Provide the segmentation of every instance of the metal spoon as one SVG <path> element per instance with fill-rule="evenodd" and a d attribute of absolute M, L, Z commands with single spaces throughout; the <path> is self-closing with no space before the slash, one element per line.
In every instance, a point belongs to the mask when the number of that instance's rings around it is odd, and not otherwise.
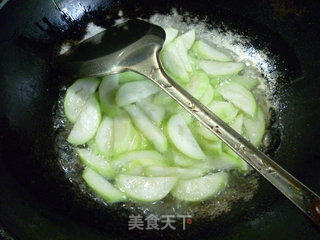
<path fill-rule="evenodd" d="M 61 66 L 65 71 L 72 72 L 75 77 L 94 76 L 100 76 L 117 73 L 128 70 L 134 71 L 143 75 L 150 79 L 182 106 L 199 121 L 231 148 L 242 158 L 278 189 L 311 219 L 316 225 L 320 226 L 320 200 L 319 196 L 295 178 L 266 155 L 260 151 L 193 97 L 180 86 L 164 72 L 158 54 L 161 49 L 165 39 L 165 31 L 160 27 L 141 20 L 129 20 L 129 21 L 111 28 L 92 37 L 72 48 L 64 55 L 60 59 Z"/>

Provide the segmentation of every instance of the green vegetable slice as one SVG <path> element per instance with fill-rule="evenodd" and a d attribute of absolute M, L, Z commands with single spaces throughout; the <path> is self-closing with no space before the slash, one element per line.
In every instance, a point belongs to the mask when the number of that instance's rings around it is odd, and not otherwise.
<path fill-rule="evenodd" d="M 146 176 L 151 177 L 179 177 L 179 179 L 187 179 L 200 177 L 204 174 L 204 170 L 198 169 L 193 169 L 183 168 L 173 167 L 153 166 L 149 166 L 148 168 L 147 166 L 144 172 L 145 172 Z"/>
<path fill-rule="evenodd" d="M 231 75 L 237 74 L 239 72 L 245 67 L 244 63 L 238 62 L 224 62 L 210 61 L 204 60 L 199 62 L 199 68 L 206 72 L 210 77 L 220 76 Z"/>
<path fill-rule="evenodd" d="M 112 155 L 113 147 L 113 140 L 114 136 L 113 125 L 113 119 L 108 117 L 105 117 L 102 121 L 97 131 L 95 138 L 95 144 L 97 151 L 101 154 L 105 156 L 110 156 Z"/>
<path fill-rule="evenodd" d="M 223 62 L 227 62 L 232 61 L 232 58 L 213 47 L 204 42 L 200 40 L 199 40 L 195 42 L 192 48 L 192 50 L 195 54 L 197 56 L 205 60 L 213 60 Z"/>
<path fill-rule="evenodd" d="M 234 129 L 234 130 L 240 134 L 244 133 L 243 132 L 243 114 L 239 114 L 234 120 L 231 124 L 230 122 L 230 127 Z"/>
<path fill-rule="evenodd" d="M 152 177 L 134 176 L 121 174 L 117 176 L 116 181 L 117 186 L 124 192 L 126 193 L 128 197 L 134 200 L 142 202 L 154 202 L 163 199 L 170 191 L 177 182 L 177 177 Z"/>
<path fill-rule="evenodd" d="M 229 123 L 234 120 L 237 115 L 238 111 L 231 103 L 223 101 L 212 101 L 208 106 L 209 109 L 220 118 L 224 121 L 228 123 Z"/>
<path fill-rule="evenodd" d="M 171 42 L 162 50 L 160 55 L 161 59 L 161 61 L 165 69 L 172 78 L 181 83 L 185 83 L 189 81 L 189 76 L 184 64 L 181 60 L 179 53 L 177 52 L 176 45 L 172 42 Z"/>
<path fill-rule="evenodd" d="M 194 56 L 189 54 L 188 57 L 190 63 L 194 71 L 198 70 L 199 59 L 198 59 Z"/>
<path fill-rule="evenodd" d="M 113 115 L 117 113 L 118 112 L 116 103 L 115 102 L 115 95 L 118 89 L 119 85 L 119 74 L 114 74 L 112 75 L 108 75 L 102 78 L 101 85 L 100 83 L 99 90 L 99 97 L 101 108 L 101 109 L 109 115 Z"/>
<path fill-rule="evenodd" d="M 151 142 L 152 142 L 156 149 L 161 152 L 165 152 L 167 150 L 168 146 L 167 140 L 165 136 L 162 132 L 160 128 L 159 128 L 154 124 L 151 121 L 140 108 L 135 105 L 127 105 L 129 106 L 125 106 L 125 110 L 128 112 L 132 119 L 135 125 L 146 138 Z"/>
<path fill-rule="evenodd" d="M 148 80 L 144 81 L 141 81 L 129 82 L 122 85 L 119 89 L 116 95 L 116 101 L 119 106 L 123 106 L 131 104 L 136 102 L 160 91 L 160 88 L 159 88 L 152 82 Z"/>
<path fill-rule="evenodd" d="M 184 44 L 183 37 L 182 39 L 181 36 L 177 38 L 170 44 L 173 44 L 175 47 L 178 54 L 180 58 L 180 60 L 183 64 L 187 72 L 192 72 L 193 69 L 191 64 L 189 60 L 189 58 L 187 54 L 187 49 L 185 45 Z"/>
<path fill-rule="evenodd" d="M 195 130 L 199 135 L 208 140 L 213 141 L 217 141 L 220 139 L 217 136 L 204 126 L 200 123 L 197 123 L 197 125 L 195 129 Z"/>
<path fill-rule="evenodd" d="M 160 93 L 155 94 L 153 101 L 154 104 L 167 106 L 168 105 L 174 104 L 174 100 L 165 92 L 163 91 L 158 92 Z"/>
<path fill-rule="evenodd" d="M 151 98 L 145 98 L 136 103 L 154 123 L 159 126 L 162 122 L 165 116 L 165 109 L 163 106 L 159 105 L 153 103 Z"/>
<path fill-rule="evenodd" d="M 200 100 L 200 102 L 204 105 L 208 105 L 213 99 L 214 95 L 214 91 L 213 87 L 209 84 L 206 90 L 199 100 Z"/>
<path fill-rule="evenodd" d="M 232 81 L 241 85 L 247 89 L 247 90 L 251 91 L 259 82 L 260 81 L 256 78 L 244 75 L 236 75 L 231 77 L 231 81 Z"/>
<path fill-rule="evenodd" d="M 173 151 L 172 154 L 173 163 L 178 166 L 183 167 L 190 167 L 197 163 L 198 161 L 194 159 L 192 159 L 188 157 L 183 154 L 176 151 Z"/>
<path fill-rule="evenodd" d="M 228 180 L 228 174 L 221 172 L 219 173 L 213 174 L 198 178 L 191 179 L 187 180 L 179 180 L 176 186 L 172 189 L 171 194 L 176 198 L 180 200 L 194 202 L 203 201 L 214 196 L 218 195 L 220 191 L 226 187 Z"/>
<path fill-rule="evenodd" d="M 226 170 L 237 169 L 243 171 L 247 171 L 248 167 L 245 161 L 238 157 L 223 152 L 218 156 L 211 156 L 205 161 L 194 166 L 194 168 L 199 168 L 208 171 L 217 170 L 221 171 Z"/>
<path fill-rule="evenodd" d="M 84 164 L 92 169 L 101 175 L 101 176 L 110 178 L 114 177 L 115 172 L 114 171 L 111 166 L 108 159 L 105 158 L 99 155 L 97 155 L 90 150 L 87 149 L 77 148 L 76 151 L 79 156 L 79 157 Z"/>
<path fill-rule="evenodd" d="M 82 176 L 83 178 L 91 189 L 107 201 L 111 203 L 116 202 L 121 202 L 126 201 L 127 198 L 125 194 L 116 188 L 108 181 L 100 175 L 93 170 L 89 168 L 86 168 L 83 173 Z"/>
<path fill-rule="evenodd" d="M 83 78 L 79 79 L 72 84 L 68 89 L 66 95 L 64 99 L 64 108 L 65 114 L 69 121 L 73 123 L 75 123 L 77 119 L 85 104 L 89 98 L 91 94 L 95 92 L 99 84 L 99 79 L 90 77 L 88 78 Z"/>
<path fill-rule="evenodd" d="M 138 73 L 131 71 L 126 71 L 124 72 L 123 72 L 119 74 L 117 74 L 119 79 L 119 83 L 125 83 L 129 82 L 138 81 L 149 80 L 146 77 Z"/>
<path fill-rule="evenodd" d="M 208 88 L 210 84 L 209 83 L 209 79 L 205 73 L 203 72 L 197 72 L 193 74 L 190 79 L 190 82 L 187 84 L 186 89 L 194 98 L 199 99 L 200 99 Z"/>
<path fill-rule="evenodd" d="M 179 150 L 186 155 L 192 158 L 197 159 L 202 159 L 206 157 L 198 144 L 196 140 L 193 136 L 191 132 L 183 118 L 180 114 L 177 114 L 172 116 L 169 120 L 167 124 L 167 132 L 170 139 L 177 149 Z"/>
<path fill-rule="evenodd" d="M 145 151 L 137 151 L 129 152 L 119 155 L 112 163 L 113 168 L 117 171 L 124 171 L 129 170 L 125 167 L 127 166 L 128 167 L 130 163 L 134 162 L 137 163 L 141 163 L 152 162 L 153 165 L 165 165 L 164 159 L 163 158 L 161 154 L 155 151 L 147 150 L 143 150 Z M 148 164 L 140 164 L 140 166 L 145 165 L 150 165 Z M 133 166 L 133 165 L 134 164 L 130 165 Z"/>
<path fill-rule="evenodd" d="M 217 156 L 221 156 L 222 152 L 222 141 L 218 140 L 213 142 L 209 141 L 207 141 L 203 140 L 202 144 L 205 149 L 206 150 L 207 150 L 209 155 L 211 156 L 212 155 Z"/>
<path fill-rule="evenodd" d="M 223 96 L 223 98 L 229 101 L 244 112 L 253 117 L 254 117 L 256 112 L 257 106 L 256 102 L 252 93 L 242 86 L 236 83 L 232 82 L 225 82 L 225 83 L 221 85 L 218 89 L 219 93 Z"/>
<path fill-rule="evenodd" d="M 113 154 L 116 155 L 130 150 L 134 150 L 137 146 L 137 138 L 136 140 L 137 135 L 136 131 L 133 126 L 131 122 L 130 118 L 124 111 L 122 114 L 118 116 L 113 119 L 113 136 L 114 134 L 113 140 L 114 138 L 113 145 Z"/>
<path fill-rule="evenodd" d="M 196 30 L 192 29 L 183 34 L 178 37 L 179 38 L 181 39 L 184 45 L 187 50 L 191 48 L 195 40 L 195 31 Z"/>
<path fill-rule="evenodd" d="M 94 94 L 92 94 L 89 98 L 81 112 L 68 137 L 67 140 L 70 143 L 74 145 L 78 145 L 83 144 L 87 142 L 92 138 L 93 138 L 99 126 L 101 120 L 101 116 L 100 107 L 98 102 Z"/>
<path fill-rule="evenodd" d="M 164 28 L 166 35 L 165 41 L 163 45 L 164 46 L 165 46 L 169 43 L 173 41 L 172 40 L 176 38 L 178 34 L 178 30 L 170 27 L 171 28 Z"/>
<path fill-rule="evenodd" d="M 263 111 L 259 108 L 257 110 L 256 116 L 253 118 L 246 116 L 244 116 L 243 122 L 245 130 L 246 135 L 249 139 L 252 144 L 256 146 L 257 146 L 261 143 L 265 130 L 265 119 Z"/>

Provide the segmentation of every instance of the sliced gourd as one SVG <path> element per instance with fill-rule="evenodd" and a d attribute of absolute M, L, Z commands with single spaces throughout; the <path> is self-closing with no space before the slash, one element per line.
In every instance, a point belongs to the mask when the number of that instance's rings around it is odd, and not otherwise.
<path fill-rule="evenodd" d="M 176 148 L 183 153 L 188 156 L 195 159 L 201 159 L 205 158 L 205 156 L 199 145 L 196 140 L 193 136 L 189 128 L 184 120 L 180 114 L 177 114 L 172 116 L 169 120 L 167 124 L 167 132 L 170 139 Z"/>
<path fill-rule="evenodd" d="M 100 175 L 93 170 L 89 168 L 86 168 L 83 173 L 82 176 L 83 178 L 91 189 L 107 201 L 111 203 L 115 202 L 119 202 L 126 201 L 127 198 L 125 194 L 116 188 L 108 181 Z"/>
<path fill-rule="evenodd" d="M 183 38 L 181 38 L 181 36 L 177 38 L 170 44 L 173 44 L 175 47 L 178 54 L 180 58 L 180 60 L 183 64 L 187 72 L 192 72 L 193 69 L 191 64 L 189 60 L 188 54 L 187 53 L 188 49 L 186 47 L 184 43 Z"/>
<path fill-rule="evenodd" d="M 186 124 L 191 124 L 193 120 L 193 116 L 185 109 L 182 106 L 178 105 L 177 104 L 177 109 L 176 113 L 180 114 L 184 120 Z"/>
<path fill-rule="evenodd" d="M 167 140 L 165 136 L 162 132 L 160 128 L 159 128 L 154 124 L 151 121 L 141 109 L 135 105 L 127 105 L 129 106 L 125 106 L 125 110 L 128 112 L 132 119 L 135 125 L 146 138 L 151 142 L 152 142 L 156 149 L 161 152 L 165 152 L 167 150 L 168 146 Z"/>
<path fill-rule="evenodd" d="M 229 101 L 244 112 L 253 117 L 254 117 L 256 112 L 257 106 L 256 102 L 252 93 L 242 86 L 236 83 L 232 82 L 225 82 L 225 83 L 221 85 L 218 89 L 219 93 L 223 96 L 223 98 Z"/>
<path fill-rule="evenodd" d="M 138 148 L 139 149 L 143 149 L 152 147 L 150 146 L 150 142 L 144 137 L 142 133 L 137 131 L 138 135 L 139 133 L 140 139 L 141 139 L 140 144 Z"/>
<path fill-rule="evenodd" d="M 98 155 L 102 154 L 99 152 L 101 151 L 99 151 L 97 146 L 95 142 L 95 138 L 93 138 L 86 143 L 89 149 L 94 153 Z"/>
<path fill-rule="evenodd" d="M 237 115 L 238 111 L 238 109 L 234 107 L 231 103 L 223 101 L 212 101 L 208 106 L 209 109 L 221 119 L 226 122 L 229 123 L 234 120 Z"/>
<path fill-rule="evenodd" d="M 199 59 L 198 59 L 194 56 L 189 54 L 188 56 L 189 60 L 189 61 L 191 64 L 193 68 L 193 70 L 197 70 L 199 69 L 198 67 Z"/>
<path fill-rule="evenodd" d="M 169 43 L 174 39 L 176 38 L 178 34 L 178 30 L 170 27 L 171 28 L 164 28 L 166 35 L 165 41 L 163 45 L 164 46 L 165 46 Z"/>
<path fill-rule="evenodd" d="M 131 71 L 125 71 L 125 72 L 118 74 L 119 82 L 120 83 L 125 83 L 129 82 L 138 81 L 149 80 L 146 77 L 138 73 Z"/>
<path fill-rule="evenodd" d="M 227 123 L 229 123 L 233 121 L 237 115 L 238 111 L 231 103 L 223 101 L 212 101 L 208 106 L 209 109 L 221 119 Z M 201 136 L 208 140 L 213 141 L 217 141 L 220 139 L 206 127 L 199 123 L 198 122 L 198 126 L 196 128 L 196 132 Z"/>
<path fill-rule="evenodd" d="M 217 88 L 214 88 L 213 93 L 213 100 L 218 101 L 223 101 L 223 99 L 222 95 L 218 92 Z"/>
<path fill-rule="evenodd" d="M 202 104 L 206 106 L 207 105 L 213 100 L 214 95 L 214 91 L 213 87 L 209 84 L 206 90 L 199 100 Z"/>
<path fill-rule="evenodd" d="M 162 122 L 165 116 L 165 110 L 164 106 L 158 105 L 153 103 L 152 98 L 148 97 L 150 98 L 147 98 L 140 100 L 137 104 L 154 123 L 159 126 Z"/>
<path fill-rule="evenodd" d="M 220 84 L 220 82 L 222 82 L 226 79 L 221 79 L 224 77 L 218 76 L 214 77 L 211 77 L 210 82 L 211 85 L 215 88 L 217 88 Z"/>
<path fill-rule="evenodd" d="M 239 114 L 234 120 L 231 124 L 230 122 L 230 127 L 234 129 L 234 130 L 240 134 L 244 133 L 243 132 L 243 114 Z"/>
<path fill-rule="evenodd" d="M 110 178 L 114 177 L 115 172 L 112 168 L 108 160 L 102 156 L 101 155 L 97 155 L 90 150 L 87 149 L 77 148 L 76 151 L 79 156 L 79 157 L 84 164 L 95 171 L 101 175 L 101 176 Z"/>
<path fill-rule="evenodd" d="M 150 166 L 145 168 L 145 175 L 149 177 L 179 177 L 179 179 L 188 179 L 193 178 L 200 177 L 204 174 L 204 170 L 198 169 L 192 169 L 184 168 L 172 167 L 154 166 Z"/>
<path fill-rule="evenodd" d="M 145 145 L 146 147 L 146 143 L 143 141 L 146 141 L 142 135 L 134 128 L 133 127 L 133 131 L 131 140 L 128 147 L 128 151 L 131 151 L 140 149 L 144 148 Z"/>
<path fill-rule="evenodd" d="M 97 131 L 95 138 L 95 146 L 99 153 L 105 156 L 110 156 L 112 155 L 113 147 L 113 140 L 114 136 L 113 125 L 113 119 L 108 117 L 105 117 L 102 121 Z"/>
<path fill-rule="evenodd" d="M 136 132 L 132 124 L 129 116 L 124 112 L 122 114 L 118 116 L 113 119 L 113 149 L 113 154 L 116 155 L 127 151 L 131 149 L 133 144 L 137 143 L 135 142 Z"/>
<path fill-rule="evenodd" d="M 75 123 L 77 119 L 85 104 L 89 98 L 91 94 L 95 92 L 99 84 L 99 79 L 90 77 L 88 78 L 83 78 L 79 79 L 72 84 L 68 89 L 66 93 L 66 95 L 64 99 L 64 108 L 65 114 L 69 121 L 73 123 Z"/>
<path fill-rule="evenodd" d="M 251 91 L 259 82 L 260 81 L 256 78 L 244 75 L 236 75 L 231 77 L 231 81 L 232 81 L 241 85 L 247 89 L 247 90 Z"/>
<path fill-rule="evenodd" d="M 127 175 L 139 176 L 143 176 L 144 174 L 144 167 L 140 166 L 137 167 L 128 169 L 123 173 Z"/>
<path fill-rule="evenodd" d="M 92 94 L 89 98 L 82 110 L 67 139 L 68 142 L 74 145 L 78 145 L 83 144 L 87 142 L 92 138 L 93 138 L 99 126 L 101 119 L 100 105 L 99 104 L 95 96 L 95 94 Z"/>
<path fill-rule="evenodd" d="M 239 170 L 244 173 L 250 170 L 252 168 L 245 162 L 247 161 L 245 161 L 235 153 L 233 152 L 231 153 L 233 154 L 231 154 L 226 151 L 226 154 L 233 159 L 235 166 L 234 168 L 238 170 Z M 230 147 L 229 149 L 232 151 Z"/>
<path fill-rule="evenodd" d="M 119 155 L 112 163 L 113 168 L 117 171 L 126 171 L 125 166 L 127 166 L 131 163 L 134 162 L 138 163 L 139 160 L 141 164 L 142 162 L 146 163 L 147 161 L 152 162 L 153 165 L 165 165 L 164 159 L 163 158 L 161 154 L 155 151 L 147 150 L 143 150 L 145 151 L 137 151 L 129 152 Z"/>
<path fill-rule="evenodd" d="M 189 82 L 189 78 L 188 73 L 183 62 L 181 61 L 180 56 L 177 51 L 176 48 L 175 43 L 171 42 L 162 50 L 160 55 L 161 59 L 161 62 L 164 67 L 164 68 L 172 78 L 178 82 L 183 83 Z"/>
<path fill-rule="evenodd" d="M 116 95 L 116 101 L 119 106 L 123 106 L 128 105 L 132 103 L 134 103 L 151 95 L 154 94 L 160 90 L 154 83 L 148 80 L 144 81 L 136 81 L 123 84 L 119 89 Z"/>
<path fill-rule="evenodd" d="M 200 99 L 208 88 L 210 84 L 209 83 L 209 79 L 205 73 L 203 72 L 197 72 L 193 74 L 190 79 L 190 82 L 187 84 L 186 89 L 194 98 L 199 99 Z"/>
<path fill-rule="evenodd" d="M 220 76 L 231 75 L 237 74 L 239 72 L 243 69 L 245 65 L 243 63 L 239 62 L 224 62 L 210 61 L 204 60 L 199 62 L 199 68 L 206 72 L 210 77 Z"/>
<path fill-rule="evenodd" d="M 206 127 L 200 123 L 197 123 L 197 128 L 196 126 L 195 130 L 199 135 L 208 140 L 213 141 L 217 141 L 220 139 Z"/>
<path fill-rule="evenodd" d="M 256 116 L 253 118 L 246 116 L 244 116 L 243 122 L 245 130 L 246 135 L 249 139 L 252 144 L 256 146 L 257 146 L 260 144 L 264 134 L 265 130 L 265 119 L 263 111 L 259 108 L 257 110 Z"/>
<path fill-rule="evenodd" d="M 160 200 L 166 196 L 171 190 L 177 181 L 177 177 L 150 177 L 136 176 L 120 174 L 116 179 L 116 183 L 120 190 L 126 193 L 128 197 L 134 200 L 142 202 L 152 202 Z"/>
<path fill-rule="evenodd" d="M 221 156 L 222 152 L 222 142 L 223 141 L 219 140 L 213 142 L 204 140 L 202 142 L 203 148 L 207 151 L 210 156 L 212 155 L 217 156 Z"/>
<path fill-rule="evenodd" d="M 187 50 L 191 48 L 195 40 L 195 30 L 193 29 L 191 30 L 190 30 L 183 34 L 178 37 L 178 38 L 182 39 L 184 45 Z"/>
<path fill-rule="evenodd" d="M 241 114 L 240 113 L 230 125 L 230 127 L 234 129 L 235 131 L 241 135 L 243 134 L 243 115 Z M 223 146 L 223 150 L 227 153 L 231 155 L 231 156 L 238 157 L 238 155 L 229 147 L 224 143 Z"/>
<path fill-rule="evenodd" d="M 143 168 L 149 166 L 167 166 L 167 163 L 164 161 L 160 161 L 152 159 L 136 159 L 138 160 L 134 160 L 128 163 L 122 168 L 121 172 L 123 172 L 127 174 L 132 174 L 132 172 L 134 172 L 139 168 Z"/>
<path fill-rule="evenodd" d="M 153 101 L 154 104 L 163 105 L 165 105 L 166 106 L 171 104 L 175 102 L 174 101 L 166 92 L 162 91 L 161 91 L 156 94 L 155 95 Z"/>
<path fill-rule="evenodd" d="M 179 180 L 176 186 L 172 189 L 171 194 L 176 198 L 183 201 L 190 201 L 194 202 L 203 201 L 214 196 L 218 195 L 221 190 L 225 188 L 228 182 L 228 174 L 221 172 L 219 173 L 213 174 L 198 178 L 191 179 L 187 180 Z"/>
<path fill-rule="evenodd" d="M 99 87 L 99 98 L 101 106 L 101 109 L 109 115 L 113 115 L 117 113 L 118 112 L 116 103 L 115 102 L 115 95 L 118 89 L 119 85 L 119 74 L 114 74 L 103 77 L 101 83 Z"/>
<path fill-rule="evenodd" d="M 197 163 L 198 161 L 194 159 L 190 158 L 179 152 L 175 151 L 173 151 L 172 156 L 171 155 L 174 165 L 182 167 L 190 167 Z"/>
<path fill-rule="evenodd" d="M 232 61 L 232 58 L 213 47 L 206 43 L 200 40 L 199 40 L 195 42 L 192 48 L 192 50 L 196 56 L 197 56 L 205 60 L 213 60 L 223 62 L 227 62 Z"/>
<path fill-rule="evenodd" d="M 209 158 L 201 163 L 194 166 L 194 168 L 199 168 L 203 170 L 210 171 L 215 170 L 213 171 L 218 171 L 236 169 L 243 171 L 247 171 L 248 167 L 245 161 L 238 157 L 223 152 L 218 156 L 209 156 Z"/>

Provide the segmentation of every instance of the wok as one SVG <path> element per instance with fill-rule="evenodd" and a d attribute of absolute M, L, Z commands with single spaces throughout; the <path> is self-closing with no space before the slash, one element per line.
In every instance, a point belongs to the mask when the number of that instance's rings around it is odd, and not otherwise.
<path fill-rule="evenodd" d="M 319 45 L 320 34 L 317 28 L 320 23 L 319 13 L 320 7 L 319 3 L 306 1 L 297 3 L 283 0 L 199 1 L 112 1 L 76 1 L 72 0 L 40 1 L 31 0 L 25 1 L 11 0 L 0 11 L 0 183 L 0 222 L 3 227 L 0 233 L 4 238 L 25 239 L 78 239 L 151 239 L 264 239 L 320 239 L 320 233 L 295 207 L 264 180 L 260 178 L 260 186 L 253 199 L 248 202 L 241 201 L 234 203 L 232 210 L 213 219 L 209 216 L 195 219 L 185 231 L 128 231 L 128 217 L 131 212 L 120 204 L 108 208 L 81 191 L 78 186 L 67 179 L 59 163 L 55 140 L 56 134 L 52 127 L 53 115 L 62 85 L 70 85 L 72 79 L 65 76 L 56 69 L 54 62 L 62 42 L 80 40 L 85 33 L 86 25 L 91 22 L 104 27 L 110 27 L 118 17 L 121 8 L 124 17 L 133 18 L 140 17 L 148 19 L 153 13 L 170 13 L 173 7 L 181 14 L 188 12 L 190 17 L 197 17 L 214 26 L 240 34 L 248 39 L 248 46 L 265 51 L 270 59 L 276 62 L 274 71 L 280 72 L 274 95 L 282 108 L 272 117 L 276 120 L 268 127 L 273 137 L 272 147 L 267 149 L 267 153 L 316 192 L 320 192 L 319 174 L 320 170 L 320 127 L 318 106 L 320 102 L 320 79 L 319 75 L 320 53 Z"/>

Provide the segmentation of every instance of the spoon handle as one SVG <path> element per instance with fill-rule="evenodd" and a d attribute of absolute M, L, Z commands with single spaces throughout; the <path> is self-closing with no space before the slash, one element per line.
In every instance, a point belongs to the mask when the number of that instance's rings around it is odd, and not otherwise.
<path fill-rule="evenodd" d="M 150 55 L 150 57 L 135 65 L 126 67 L 127 69 L 138 72 L 150 79 L 169 95 L 205 126 L 231 148 L 236 153 L 263 176 L 308 216 L 316 225 L 320 226 L 320 200 L 319 196 L 294 177 L 261 151 L 260 151 L 244 138 L 214 114 L 206 107 L 193 97 L 165 73 L 161 65 L 159 58 L 160 47 L 154 49 L 154 53 Z"/>

